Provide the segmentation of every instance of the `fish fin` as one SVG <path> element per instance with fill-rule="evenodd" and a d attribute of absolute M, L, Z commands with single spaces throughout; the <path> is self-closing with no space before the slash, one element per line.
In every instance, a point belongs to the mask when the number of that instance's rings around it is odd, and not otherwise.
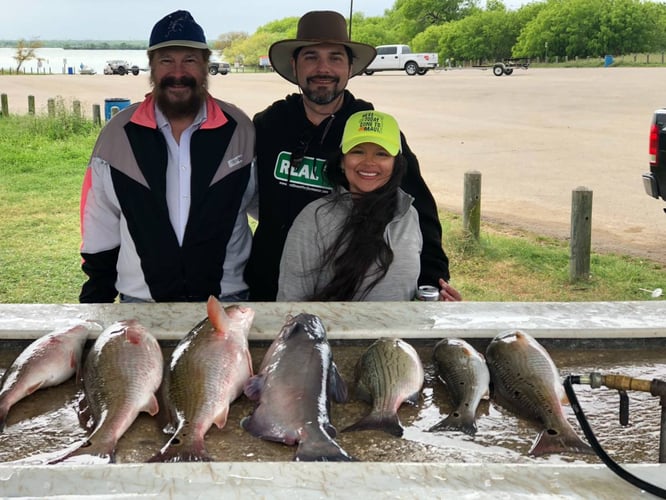
<path fill-rule="evenodd" d="M 156 415 L 159 411 L 159 404 L 155 395 L 153 394 L 150 398 L 146 405 L 142 408 L 142 411 L 144 411 L 148 413 L 152 416 Z"/>
<path fill-rule="evenodd" d="M 420 389 L 416 392 L 407 397 L 404 402 L 405 402 L 413 406 L 417 406 L 419 401 L 420 395 Z"/>
<path fill-rule="evenodd" d="M 124 334 L 126 341 L 132 344 L 137 345 L 141 343 L 143 339 L 141 332 L 139 323 L 135 320 L 128 320 L 124 326 Z"/>
<path fill-rule="evenodd" d="M 250 349 L 246 350 L 246 356 L 249 369 L 249 377 L 250 377 L 254 376 L 253 363 L 251 354 L 249 350 Z"/>
<path fill-rule="evenodd" d="M 76 368 L 76 369 L 78 373 L 78 368 L 79 364 L 78 359 L 74 352 L 70 353 L 70 365 L 69 363 L 70 368 Z"/>
<path fill-rule="evenodd" d="M 342 432 L 358 431 L 363 430 L 380 430 L 398 437 L 402 437 L 404 430 L 399 420 L 397 413 L 393 412 L 372 412 L 355 423 L 342 430 Z"/>
<path fill-rule="evenodd" d="M 216 426 L 220 429 L 222 429 L 226 424 L 228 418 L 229 410 L 229 406 L 226 406 L 220 414 L 215 418 L 214 422 Z"/>
<path fill-rule="evenodd" d="M 44 380 L 43 380 L 27 388 L 26 393 L 28 395 L 32 394 L 41 388 L 44 383 Z"/>
<path fill-rule="evenodd" d="M 347 402 L 348 396 L 348 391 L 346 383 L 340 374 L 335 363 L 331 361 L 327 383 L 328 385 L 328 394 L 338 403 L 343 403 Z"/>
<path fill-rule="evenodd" d="M 547 454 L 570 453 L 595 454 L 594 450 L 577 435 L 571 428 L 560 432 L 554 429 L 545 429 L 538 434 L 528 454 L 537 457 Z"/>
<path fill-rule="evenodd" d="M 0 433 L 4 432 L 4 430 L 6 423 L 6 419 L 8 414 L 8 410 L 2 410 L 0 413 Z"/>
<path fill-rule="evenodd" d="M 251 400 L 258 400 L 260 396 L 264 386 L 265 380 L 265 375 L 261 373 L 251 377 L 245 382 L 243 391 L 246 396 Z"/>
<path fill-rule="evenodd" d="M 323 432 L 321 436 L 313 435 L 315 436 L 301 435 L 299 439 L 294 461 L 303 462 L 343 462 L 356 461 L 346 452 L 331 438 Z"/>
<path fill-rule="evenodd" d="M 461 431 L 469 435 L 474 435 L 477 431 L 477 426 L 475 420 L 469 414 L 465 415 L 456 409 L 438 423 L 427 429 L 427 432 L 446 431 Z"/>
<path fill-rule="evenodd" d="M 222 305 L 217 298 L 211 295 L 208 300 L 207 305 L 207 311 L 209 320 L 218 334 L 225 334 L 228 328 L 229 319 Z"/>

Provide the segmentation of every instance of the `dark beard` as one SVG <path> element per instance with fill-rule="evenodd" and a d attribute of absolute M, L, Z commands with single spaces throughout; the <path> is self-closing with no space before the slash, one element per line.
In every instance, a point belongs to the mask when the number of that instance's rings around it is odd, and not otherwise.
<path fill-rule="evenodd" d="M 173 119 L 196 116 L 205 100 L 206 92 L 205 84 L 197 88 L 197 84 L 196 79 L 186 76 L 180 78 L 166 77 L 159 82 L 159 84 L 154 86 L 154 95 L 159 108 L 167 118 Z M 166 88 L 177 84 L 186 86 L 193 90 L 189 99 L 185 101 L 180 101 L 174 102 L 169 99 L 166 92 Z"/>
<path fill-rule="evenodd" d="M 314 103 L 318 105 L 326 105 L 331 103 L 334 101 L 343 93 L 344 89 L 338 89 L 338 85 L 339 81 L 336 81 L 336 85 L 332 91 L 325 91 L 325 93 L 316 89 L 313 90 L 309 87 L 302 89 L 303 95 L 309 100 Z"/>

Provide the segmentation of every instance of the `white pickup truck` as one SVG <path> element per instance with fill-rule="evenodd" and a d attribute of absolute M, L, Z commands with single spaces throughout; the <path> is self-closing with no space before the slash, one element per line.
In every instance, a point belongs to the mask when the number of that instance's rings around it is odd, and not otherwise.
<path fill-rule="evenodd" d="M 364 71 L 366 75 L 371 75 L 376 71 L 399 70 L 404 70 L 408 75 L 412 76 L 417 74 L 422 75 L 426 74 L 428 70 L 436 68 L 438 64 L 438 55 L 435 53 L 412 53 L 409 45 L 383 45 L 376 47 L 377 53 L 376 57 Z"/>

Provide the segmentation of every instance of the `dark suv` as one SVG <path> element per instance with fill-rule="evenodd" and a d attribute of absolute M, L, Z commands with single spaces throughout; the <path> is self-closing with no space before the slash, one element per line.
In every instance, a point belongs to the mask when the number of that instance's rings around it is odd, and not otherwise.
<path fill-rule="evenodd" d="M 650 173 L 644 173 L 642 177 L 645 190 L 647 194 L 655 198 L 660 198 L 666 201 L 666 108 L 661 108 L 654 112 L 649 134 L 649 161 Z"/>
<path fill-rule="evenodd" d="M 226 62 L 221 62 L 211 61 L 208 65 L 208 71 L 210 75 L 214 75 L 218 74 L 227 75 L 230 71 L 230 64 Z"/>

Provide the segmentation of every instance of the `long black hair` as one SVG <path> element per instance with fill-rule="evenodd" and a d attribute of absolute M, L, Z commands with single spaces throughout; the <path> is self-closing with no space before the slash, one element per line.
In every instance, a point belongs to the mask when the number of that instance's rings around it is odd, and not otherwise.
<path fill-rule="evenodd" d="M 325 174 L 337 194 L 329 203 L 342 203 L 350 197 L 352 201 L 352 209 L 335 241 L 324 251 L 318 272 L 332 262 L 333 274 L 331 281 L 315 291 L 309 300 L 320 301 L 341 301 L 350 300 L 358 294 L 361 301 L 386 274 L 393 259 L 393 252 L 383 237 L 387 225 L 395 216 L 398 203 L 398 191 L 407 166 L 406 158 L 400 152 L 395 158 L 392 175 L 384 185 L 374 191 L 363 193 L 349 193 L 349 185 L 342 166 L 343 153 L 339 150 L 327 162 Z M 371 279 L 363 288 L 364 281 L 369 278 Z M 347 191 L 339 189 L 344 187 Z"/>

